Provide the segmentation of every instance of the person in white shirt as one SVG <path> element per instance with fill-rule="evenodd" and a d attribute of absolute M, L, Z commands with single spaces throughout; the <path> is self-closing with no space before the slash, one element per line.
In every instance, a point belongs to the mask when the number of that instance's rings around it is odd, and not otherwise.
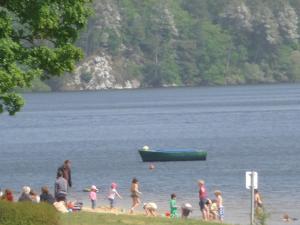
<path fill-rule="evenodd" d="M 108 196 L 108 199 L 110 204 L 110 208 L 113 209 L 115 205 L 115 197 L 117 196 L 121 199 L 122 199 L 121 195 L 118 193 L 117 189 L 117 185 L 116 183 L 112 183 L 110 189 Z"/>

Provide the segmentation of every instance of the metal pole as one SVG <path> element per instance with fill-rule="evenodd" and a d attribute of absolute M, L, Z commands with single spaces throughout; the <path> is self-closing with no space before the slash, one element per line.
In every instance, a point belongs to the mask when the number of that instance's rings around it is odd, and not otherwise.
<path fill-rule="evenodd" d="M 253 225 L 254 223 L 254 171 L 252 171 L 251 174 L 251 213 L 250 224 Z"/>

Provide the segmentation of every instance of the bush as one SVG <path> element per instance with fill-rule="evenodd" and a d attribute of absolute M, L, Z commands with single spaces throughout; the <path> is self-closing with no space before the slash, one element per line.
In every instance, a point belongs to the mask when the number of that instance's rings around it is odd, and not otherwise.
<path fill-rule="evenodd" d="M 2 201 L 0 201 L 0 224 L 3 225 L 59 225 L 59 215 L 53 206 L 44 203 L 36 204 L 28 202 L 20 203 L 13 203 Z"/>
<path fill-rule="evenodd" d="M 255 212 L 255 224 L 258 225 L 267 225 L 267 221 L 270 216 L 269 213 L 266 212 L 265 208 L 260 208 L 258 207 Z"/>

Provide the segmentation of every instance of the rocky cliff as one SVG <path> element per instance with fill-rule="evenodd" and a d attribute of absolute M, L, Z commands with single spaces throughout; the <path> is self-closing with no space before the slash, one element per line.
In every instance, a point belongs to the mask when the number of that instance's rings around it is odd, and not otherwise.
<path fill-rule="evenodd" d="M 124 76 L 125 64 L 126 60 L 121 57 L 114 57 L 108 49 L 108 43 L 111 38 L 112 34 L 121 39 L 121 16 L 119 12 L 118 6 L 115 1 L 107 0 L 103 0 L 101 1 L 95 1 L 93 6 L 94 14 L 90 20 L 88 28 L 82 32 L 79 44 L 85 51 L 86 57 L 77 67 L 73 74 L 68 75 L 68 79 L 65 79 L 62 88 L 65 90 L 89 90 L 112 89 L 137 88 L 140 86 L 140 82 L 136 79 Z M 92 38 L 92 42 L 97 42 L 94 46 L 89 43 Z M 124 45 L 123 48 L 127 48 Z"/>

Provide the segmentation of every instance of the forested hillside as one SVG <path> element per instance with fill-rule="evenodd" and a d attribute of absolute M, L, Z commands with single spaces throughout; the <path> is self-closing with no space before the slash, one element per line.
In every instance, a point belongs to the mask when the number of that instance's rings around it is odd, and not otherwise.
<path fill-rule="evenodd" d="M 90 20 L 87 28 L 82 31 L 81 37 L 77 44 L 85 50 L 86 60 L 80 64 L 74 74 L 69 74 L 62 79 L 52 80 L 48 82 L 54 89 L 64 89 L 75 90 L 111 88 L 152 87 L 186 85 L 213 85 L 246 84 L 280 82 L 294 82 L 300 80 L 300 61 L 299 28 L 300 0 L 162 0 L 94 0 L 94 14 Z"/>

